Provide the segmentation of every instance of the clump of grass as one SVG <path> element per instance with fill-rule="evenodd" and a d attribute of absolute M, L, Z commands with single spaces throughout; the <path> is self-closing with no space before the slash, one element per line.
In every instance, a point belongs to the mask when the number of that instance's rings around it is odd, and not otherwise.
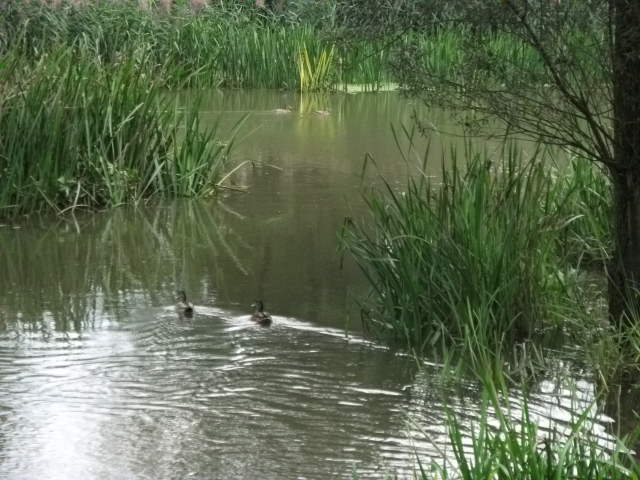
<path fill-rule="evenodd" d="M 332 47 L 328 50 L 321 50 L 317 56 L 312 56 L 304 44 L 298 55 L 299 85 L 301 91 L 311 91 L 327 89 L 331 85 L 329 76 L 334 54 L 334 48 Z"/>
<path fill-rule="evenodd" d="M 3 14 L 0 18 L 0 53 L 15 49 L 28 58 L 35 60 L 60 44 L 75 49 L 78 54 L 91 55 L 106 66 L 126 58 L 137 58 L 139 68 L 143 66 L 170 87 L 189 85 L 195 87 L 271 88 L 308 89 L 344 87 L 348 84 L 359 84 L 366 90 L 376 90 L 398 79 L 389 63 L 394 45 L 399 45 L 401 51 L 410 40 L 425 54 L 425 66 L 431 74 L 446 75 L 462 64 L 463 41 L 468 32 L 449 29 L 434 30 L 423 34 L 407 34 L 400 38 L 382 38 L 371 41 L 355 37 L 343 42 L 336 41 L 339 28 L 333 21 L 316 21 L 308 15 L 266 15 L 239 2 L 218 2 L 194 12 L 185 6 L 175 5 L 170 12 L 141 9 L 131 2 L 91 2 L 80 4 L 64 1 L 56 5 L 8 0 L 3 6 Z M 519 43 L 506 38 L 503 42 L 507 47 L 495 49 L 507 62 L 519 52 Z M 332 8 L 323 8 L 324 14 L 331 18 Z M 315 79 L 315 85 L 309 85 L 309 79 Z"/>
<path fill-rule="evenodd" d="M 559 170 L 559 176 L 555 181 L 561 184 L 561 189 L 565 192 L 562 196 L 565 200 L 557 206 L 558 210 L 563 213 L 567 222 L 558 241 L 563 256 L 575 264 L 604 264 L 610 257 L 613 241 L 611 237 L 612 195 L 610 181 L 605 173 L 600 170 L 598 166 L 584 159 L 578 158 L 571 158 L 570 163 L 566 168 Z"/>
<path fill-rule="evenodd" d="M 453 151 L 450 165 L 443 165 L 440 182 L 436 182 L 425 174 L 425 165 L 409 180 L 401 192 L 385 181 L 383 189 L 372 192 L 365 197 L 373 220 L 371 225 L 350 224 L 343 237 L 345 247 L 351 253 L 371 284 L 371 295 L 363 301 L 362 312 L 365 325 L 381 336 L 421 353 L 439 344 L 466 346 L 483 345 L 490 350 L 499 349 L 501 345 L 531 337 L 565 305 L 566 276 L 562 274 L 553 232 L 563 227 L 555 202 L 561 193 L 538 154 L 525 161 L 515 149 L 505 149 L 504 158 L 493 159 L 485 153 L 466 152 L 464 171 Z"/>
<path fill-rule="evenodd" d="M 449 438 L 453 448 L 453 460 L 445 460 L 444 465 L 433 465 L 429 473 L 421 466 L 421 479 L 426 480 L 457 478 L 464 480 L 495 479 L 514 480 L 544 480 L 552 478 L 558 480 L 580 479 L 603 480 L 632 480 L 640 477 L 640 464 L 633 458 L 631 450 L 625 447 L 625 440 L 620 438 L 616 444 L 605 444 L 593 431 L 594 407 L 578 413 L 565 425 L 548 430 L 541 429 L 530 410 L 526 394 L 515 406 L 505 391 L 498 391 L 491 380 L 484 379 L 483 400 L 478 421 L 472 428 L 466 427 L 451 413 L 448 418 Z"/>
<path fill-rule="evenodd" d="M 194 114 L 180 111 L 174 102 L 152 78 L 151 74 L 140 69 L 134 59 L 126 59 L 105 69 L 91 58 L 77 57 L 72 49 L 64 48 L 39 59 L 35 65 L 28 65 L 18 56 L 4 56 L 11 64 L 0 70 L 0 201 L 3 215 L 31 212 L 47 208 L 62 211 L 68 208 L 112 206 L 127 202 L 135 202 L 153 195 L 200 195 L 209 192 L 220 175 L 230 147 L 216 142 L 214 131 L 202 131 Z"/>
<path fill-rule="evenodd" d="M 284 88 L 294 89 L 298 87 L 299 75 L 297 61 L 298 53 L 304 45 L 314 52 L 319 50 L 320 39 L 308 25 L 295 25 L 289 26 L 268 23 L 261 25 L 251 22 L 234 23 L 225 21 L 220 24 L 221 53 L 216 59 L 216 64 L 222 75 L 224 86 L 237 87 Z"/>

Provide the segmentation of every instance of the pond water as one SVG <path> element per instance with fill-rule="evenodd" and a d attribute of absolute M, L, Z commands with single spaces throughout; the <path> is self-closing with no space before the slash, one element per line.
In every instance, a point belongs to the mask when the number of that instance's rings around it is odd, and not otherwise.
<path fill-rule="evenodd" d="M 223 131 L 248 112 L 234 160 L 251 161 L 230 180 L 229 185 L 248 187 L 245 193 L 230 190 L 209 201 L 181 201 L 61 219 L 40 219 L 0 229 L 0 478 L 22 480 L 212 478 L 311 479 L 350 478 L 354 471 L 366 478 L 381 478 L 389 472 L 411 473 L 417 453 L 424 464 L 446 456 L 445 405 L 462 414 L 469 424 L 476 418 L 480 401 L 474 385 L 443 386 L 436 368 L 418 369 L 412 359 L 384 348 L 361 334 L 356 302 L 367 288 L 351 261 L 341 262 L 336 239 L 345 215 L 360 218 L 365 214 L 360 194 L 363 152 L 373 153 L 380 172 L 399 182 L 406 171 L 398 156 L 389 125 L 409 121 L 414 105 L 396 94 L 299 97 L 281 92 L 215 92 L 199 107 L 210 122 L 223 115 Z M 593 386 L 581 380 L 570 390 L 549 378 L 538 386 L 531 408 L 542 424 L 566 425 L 572 413 L 586 407 L 593 397 Z M 250 304 L 261 297 L 275 318 L 271 328 L 258 327 L 249 320 Z M 172 308 L 177 288 L 185 288 L 197 307 L 193 319 L 180 318 Z M 434 172 L 439 168 L 441 142 L 433 142 Z M 443 115 L 433 114 L 434 126 Z"/>

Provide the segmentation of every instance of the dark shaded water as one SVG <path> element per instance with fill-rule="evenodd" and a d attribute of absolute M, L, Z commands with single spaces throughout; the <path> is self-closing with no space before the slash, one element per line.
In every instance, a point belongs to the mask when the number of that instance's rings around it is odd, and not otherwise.
<path fill-rule="evenodd" d="M 205 116 L 215 118 L 224 110 L 227 125 L 247 111 L 253 112 L 243 130 L 252 132 L 238 148 L 236 159 L 256 162 L 240 170 L 231 181 L 249 187 L 246 193 L 229 192 L 212 201 L 185 201 L 65 219 L 35 220 L 24 225 L 0 228 L 0 478 L 23 480 L 207 478 L 317 479 L 349 478 L 354 471 L 369 479 L 390 472 L 411 472 L 417 452 L 425 463 L 447 455 L 444 405 L 462 413 L 469 423 L 476 417 L 479 401 L 473 385 L 461 385 L 462 397 L 440 382 L 437 368 L 420 370 L 408 359 L 361 337 L 354 300 L 367 289 L 352 263 L 341 264 L 335 238 L 345 215 L 359 217 L 364 213 L 359 194 L 363 151 L 374 153 L 381 171 L 399 180 L 405 172 L 397 157 L 388 123 L 408 120 L 413 106 L 396 95 L 354 95 L 319 97 L 304 101 L 284 93 L 215 93 L 203 108 Z M 573 392 L 549 380 L 539 385 L 532 409 L 543 427 L 549 422 L 562 426 L 593 398 L 592 385 L 579 380 Z M 272 328 L 260 328 L 249 322 L 249 303 L 262 297 L 275 316 Z M 180 319 L 171 308 L 175 290 L 183 286 L 190 294 L 198 312 L 193 319 Z M 295 113 L 276 113 L 270 110 L 294 105 Z M 431 148 L 439 163 L 437 141 Z"/>

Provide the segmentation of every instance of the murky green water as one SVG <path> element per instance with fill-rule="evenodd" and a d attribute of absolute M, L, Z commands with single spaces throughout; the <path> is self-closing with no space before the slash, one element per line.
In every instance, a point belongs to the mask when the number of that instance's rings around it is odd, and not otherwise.
<path fill-rule="evenodd" d="M 444 403 L 473 420 L 478 400 L 473 386 L 463 386 L 464 396 L 456 396 L 438 381 L 437 369 L 418 372 L 411 359 L 392 353 L 361 336 L 354 299 L 367 289 L 351 262 L 342 267 L 335 238 L 345 215 L 360 217 L 364 212 L 359 192 L 364 151 L 375 154 L 380 171 L 399 180 L 406 171 L 398 158 L 388 124 L 409 120 L 413 105 L 396 95 L 339 95 L 301 101 L 294 95 L 269 92 L 214 93 L 202 107 L 205 117 L 215 119 L 224 111 L 225 125 L 251 111 L 242 132 L 250 132 L 237 151 L 236 161 L 252 160 L 232 178 L 232 185 L 249 187 L 245 193 L 228 191 L 215 200 L 152 205 L 66 219 L 45 219 L 0 229 L 0 478 L 26 480 L 210 478 L 311 479 L 349 478 L 354 470 L 367 478 L 382 477 L 386 471 L 410 472 L 418 452 L 424 462 L 441 457 L 446 444 Z M 574 394 L 549 380 L 540 384 L 532 409 L 544 425 L 546 418 L 563 425 L 577 406 L 587 405 L 592 397 L 592 386 L 580 381 Z M 258 328 L 249 320 L 250 302 L 262 297 L 275 316 L 272 328 Z M 179 319 L 172 307 L 175 289 L 184 287 L 197 307 L 194 319 Z M 440 145 L 431 145 L 437 172 Z M 292 105 L 291 114 L 272 111 Z"/>

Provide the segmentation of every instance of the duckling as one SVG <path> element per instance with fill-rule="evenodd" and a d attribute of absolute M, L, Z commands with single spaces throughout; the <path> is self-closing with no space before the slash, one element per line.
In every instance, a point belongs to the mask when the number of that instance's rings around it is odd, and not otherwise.
<path fill-rule="evenodd" d="M 182 315 L 186 317 L 190 317 L 194 314 L 194 309 L 193 305 L 187 299 L 186 292 L 183 290 L 179 290 L 177 293 L 177 299 L 176 310 Z"/>
<path fill-rule="evenodd" d="M 257 300 L 252 306 L 255 310 L 251 317 L 251 320 L 263 326 L 268 326 L 272 323 L 272 318 L 269 313 L 264 311 L 264 305 L 262 300 Z"/>
<path fill-rule="evenodd" d="M 315 110 L 313 113 L 319 116 L 327 116 L 331 114 L 332 113 L 328 110 Z"/>

